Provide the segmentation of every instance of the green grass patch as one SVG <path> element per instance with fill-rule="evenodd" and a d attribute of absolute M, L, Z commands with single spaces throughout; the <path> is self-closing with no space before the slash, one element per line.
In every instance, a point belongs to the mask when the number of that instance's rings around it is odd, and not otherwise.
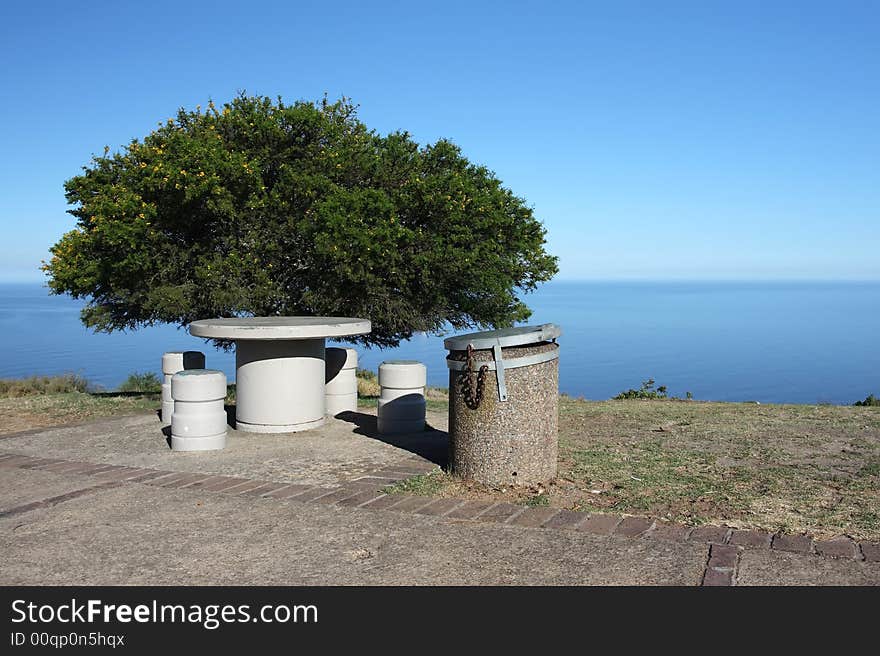
<path fill-rule="evenodd" d="M 524 505 L 531 507 L 545 507 L 550 505 L 550 497 L 546 494 L 540 493 L 533 496 L 529 497 L 525 500 Z"/>
<path fill-rule="evenodd" d="M 383 492 L 387 494 L 411 494 L 421 496 L 433 496 L 442 490 L 445 486 L 446 482 L 444 476 L 441 472 L 434 472 L 427 474 L 415 476 L 395 484 L 384 487 Z"/>

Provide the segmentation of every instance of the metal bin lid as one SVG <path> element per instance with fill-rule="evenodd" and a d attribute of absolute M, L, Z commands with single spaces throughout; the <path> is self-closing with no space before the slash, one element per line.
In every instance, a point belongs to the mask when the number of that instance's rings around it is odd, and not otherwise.
<path fill-rule="evenodd" d="M 488 331 L 478 332 L 450 337 L 444 340 L 444 347 L 451 351 L 466 350 L 469 345 L 476 349 L 490 349 L 495 346 L 508 347 L 526 345 L 555 339 L 561 335 L 561 329 L 558 325 L 550 323 L 533 326 L 524 326 Z"/>

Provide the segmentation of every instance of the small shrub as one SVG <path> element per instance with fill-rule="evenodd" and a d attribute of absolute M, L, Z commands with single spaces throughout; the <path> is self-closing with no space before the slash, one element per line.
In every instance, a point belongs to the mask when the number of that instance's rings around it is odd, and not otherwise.
<path fill-rule="evenodd" d="M 124 392 L 151 393 L 156 393 L 161 392 L 161 382 L 155 373 L 151 372 L 142 373 L 134 372 L 120 385 L 119 391 Z"/>
<path fill-rule="evenodd" d="M 357 369 L 356 373 L 357 379 L 362 379 L 368 381 L 374 381 L 378 382 L 378 377 L 376 373 L 371 370 L 365 369 Z"/>
<path fill-rule="evenodd" d="M 35 395 L 56 394 L 77 392 L 82 393 L 89 391 L 92 386 L 87 379 L 77 374 L 68 373 L 55 376 L 33 376 L 21 379 L 0 379 L 0 397 L 10 397 L 14 398 Z"/>
<path fill-rule="evenodd" d="M 863 401 L 856 401 L 853 406 L 869 406 L 880 407 L 880 398 L 875 397 L 873 394 L 869 394 Z"/>
<path fill-rule="evenodd" d="M 370 370 L 364 369 L 358 369 L 356 373 L 357 380 L 358 394 L 359 398 L 371 398 L 378 397 L 381 390 L 376 373 Z"/>
<path fill-rule="evenodd" d="M 639 390 L 632 389 L 632 388 L 618 394 L 612 400 L 639 399 L 664 399 L 668 398 L 666 386 L 659 386 L 655 388 L 655 383 L 654 379 L 648 379 L 647 381 L 643 381 Z"/>

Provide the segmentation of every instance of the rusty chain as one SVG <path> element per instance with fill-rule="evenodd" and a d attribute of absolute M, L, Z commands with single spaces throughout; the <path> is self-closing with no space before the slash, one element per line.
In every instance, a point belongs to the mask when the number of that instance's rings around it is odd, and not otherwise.
<path fill-rule="evenodd" d="M 473 371 L 473 349 L 472 345 L 468 345 L 467 350 L 467 355 L 466 366 L 459 378 L 460 387 L 463 398 L 467 407 L 475 411 L 479 406 L 482 400 L 486 375 L 489 369 L 487 365 L 482 365 L 479 370 L 477 376 L 476 388 L 475 392 L 472 381 Z"/>

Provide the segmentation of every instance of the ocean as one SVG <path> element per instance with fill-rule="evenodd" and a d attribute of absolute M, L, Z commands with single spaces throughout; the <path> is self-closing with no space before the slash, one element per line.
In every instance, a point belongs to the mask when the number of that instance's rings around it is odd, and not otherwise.
<path fill-rule="evenodd" d="M 561 326 L 560 391 L 576 397 L 606 399 L 651 377 L 677 397 L 690 393 L 699 400 L 851 404 L 871 393 L 880 394 L 880 282 L 571 282 L 550 282 L 524 298 L 534 312 L 529 324 L 552 322 Z M 92 333 L 79 323 L 80 302 L 50 294 L 42 284 L 0 284 L 0 378 L 74 372 L 111 391 L 133 372 L 161 372 L 160 359 L 164 351 L 193 349 L 205 351 L 209 367 L 222 370 L 234 380 L 234 354 L 224 352 L 174 326 L 161 326 L 110 335 Z M 385 359 L 417 359 L 427 364 L 429 385 L 446 386 L 448 382 L 441 336 L 419 335 L 395 349 L 360 349 L 360 367 L 374 369 Z"/>

